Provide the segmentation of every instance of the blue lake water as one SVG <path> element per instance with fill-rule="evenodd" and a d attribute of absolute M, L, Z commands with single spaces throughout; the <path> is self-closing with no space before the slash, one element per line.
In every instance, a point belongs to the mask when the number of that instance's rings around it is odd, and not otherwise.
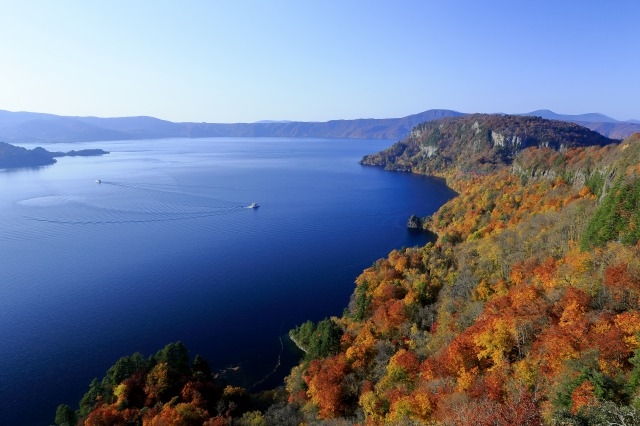
<path fill-rule="evenodd" d="M 330 315 L 340 315 L 348 303 L 357 274 L 393 249 L 426 243 L 426 235 L 407 232 L 405 225 L 410 214 L 429 215 L 454 194 L 439 180 L 359 166 L 361 156 L 387 148 L 392 141 L 297 139 L 173 139 L 40 145 L 54 152 L 98 147 L 112 152 L 102 157 L 59 158 L 57 164 L 42 168 L 0 172 L 0 424 L 52 425 L 56 406 L 63 402 L 75 408 L 94 376 L 100 378 L 119 357 L 138 351 L 147 357 L 171 341 L 183 340 L 193 356 L 199 352 L 215 370 L 240 367 L 226 377 L 233 383 L 256 389 L 279 385 L 299 356 L 285 337 L 288 330 L 308 319 L 317 320 Z M 260 204 L 258 209 L 245 208 L 252 202 Z"/>

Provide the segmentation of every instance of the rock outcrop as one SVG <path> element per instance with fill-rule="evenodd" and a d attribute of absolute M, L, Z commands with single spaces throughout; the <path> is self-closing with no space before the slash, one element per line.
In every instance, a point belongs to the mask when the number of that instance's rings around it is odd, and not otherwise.
<path fill-rule="evenodd" d="M 419 230 L 423 229 L 423 220 L 415 215 L 411 215 L 408 221 L 407 226 L 409 229 L 415 229 Z"/>

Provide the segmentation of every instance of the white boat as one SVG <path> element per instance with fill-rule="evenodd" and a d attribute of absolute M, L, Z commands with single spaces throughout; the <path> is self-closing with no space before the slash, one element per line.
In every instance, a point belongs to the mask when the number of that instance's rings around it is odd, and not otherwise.
<path fill-rule="evenodd" d="M 101 182 L 101 180 L 100 179 L 96 179 L 95 183 L 96 182 L 98 184 L 102 183 Z"/>
<path fill-rule="evenodd" d="M 248 207 L 247 205 L 247 208 L 254 209 L 259 207 L 260 206 L 256 203 L 255 202 L 251 203 Z"/>

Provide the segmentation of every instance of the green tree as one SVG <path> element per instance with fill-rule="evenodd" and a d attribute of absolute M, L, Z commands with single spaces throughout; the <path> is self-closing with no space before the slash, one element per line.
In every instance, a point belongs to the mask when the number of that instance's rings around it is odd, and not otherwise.
<path fill-rule="evenodd" d="M 334 355 L 338 353 L 340 349 L 340 342 L 343 332 L 339 325 L 330 319 L 324 319 L 318 323 L 317 327 L 309 346 L 308 351 L 308 355 L 312 358 L 322 358 Z"/>
<path fill-rule="evenodd" d="M 581 250 L 588 250 L 595 247 L 604 246 L 608 241 L 617 240 L 630 245 L 635 244 L 640 238 L 640 178 L 629 181 L 619 178 L 608 191 L 602 202 L 587 225 L 581 240 Z"/>
<path fill-rule="evenodd" d="M 290 335 L 305 352 L 309 346 L 314 333 L 315 333 L 316 327 L 312 321 L 308 320 L 301 325 L 290 331 Z"/>
<path fill-rule="evenodd" d="M 116 386 L 126 379 L 132 376 L 137 371 L 148 371 L 149 362 L 139 353 L 137 352 L 132 355 L 120 358 L 113 366 L 108 369 L 106 377 L 107 383 L 112 387 Z"/>
<path fill-rule="evenodd" d="M 102 400 L 104 401 L 109 399 L 109 394 L 105 388 L 102 382 L 99 382 L 95 377 L 89 387 L 89 389 L 82 398 L 80 402 L 79 416 L 82 417 L 86 416 L 93 408 L 98 401 Z"/>
<path fill-rule="evenodd" d="M 180 342 L 171 343 L 166 346 L 155 354 L 154 358 L 157 363 L 166 363 L 167 367 L 171 370 L 186 374 L 190 371 L 189 362 L 188 350 L 184 344 Z"/>
<path fill-rule="evenodd" d="M 340 349 L 340 341 L 343 331 L 337 323 L 329 318 L 325 318 L 316 325 L 309 320 L 290 332 L 291 337 L 305 350 L 307 359 L 314 359 L 322 357 L 326 357 L 337 354 Z"/>
<path fill-rule="evenodd" d="M 369 287 L 368 281 L 364 280 L 361 285 L 359 285 L 356 287 L 354 299 L 355 305 L 354 309 L 355 309 L 353 316 L 356 321 L 361 321 L 365 318 L 368 313 L 369 308 L 371 301 L 372 296 L 368 293 Z"/>
<path fill-rule="evenodd" d="M 192 363 L 192 369 L 195 376 L 201 379 L 206 380 L 211 380 L 212 373 L 209 364 L 201 355 L 197 354 L 194 359 Z"/>
<path fill-rule="evenodd" d="M 77 422 L 76 415 L 74 411 L 67 405 L 62 404 L 57 407 L 55 418 L 55 424 L 58 426 L 75 426 Z"/>

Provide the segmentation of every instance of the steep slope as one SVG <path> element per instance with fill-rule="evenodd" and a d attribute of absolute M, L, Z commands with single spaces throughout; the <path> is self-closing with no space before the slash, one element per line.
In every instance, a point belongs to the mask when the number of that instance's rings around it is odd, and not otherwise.
<path fill-rule="evenodd" d="M 422 124 L 414 128 L 408 138 L 395 144 L 383 152 L 367 156 L 362 160 L 362 164 L 382 166 L 389 170 L 398 170 L 432 174 L 454 169 L 464 172 L 473 171 L 486 173 L 511 163 L 516 155 L 524 149 L 532 147 L 546 147 L 557 149 L 594 145 L 604 145 L 616 142 L 575 124 L 533 117 L 474 114 L 462 117 L 444 119 Z"/>
<path fill-rule="evenodd" d="M 484 145 L 485 155 L 496 147 L 490 143 L 490 132 L 503 134 L 514 122 L 503 116 L 504 121 L 483 129 L 489 134 L 475 145 L 464 130 L 476 121 L 454 120 L 455 127 L 445 120 L 424 126 L 401 145 L 371 158 L 392 169 L 437 170 L 460 194 L 435 213 L 428 224 L 440 235 L 436 244 L 395 251 L 358 276 L 348 312 L 333 320 L 340 328 L 340 348 L 295 367 L 286 383 L 291 398 L 306 413 L 314 412 L 321 418 L 341 418 L 359 424 L 515 425 L 578 425 L 635 424 L 640 415 L 640 255 L 638 226 L 640 205 L 640 133 L 616 145 L 597 139 L 569 140 L 564 129 L 550 131 L 548 139 L 493 162 L 489 168 L 466 159 Z M 460 155 L 445 163 L 433 163 L 433 155 L 404 154 L 429 138 L 437 128 L 443 137 L 426 146 L 462 148 Z M 613 231 L 593 235 L 589 229 Z M 460 144 L 448 138 L 458 132 Z"/>

